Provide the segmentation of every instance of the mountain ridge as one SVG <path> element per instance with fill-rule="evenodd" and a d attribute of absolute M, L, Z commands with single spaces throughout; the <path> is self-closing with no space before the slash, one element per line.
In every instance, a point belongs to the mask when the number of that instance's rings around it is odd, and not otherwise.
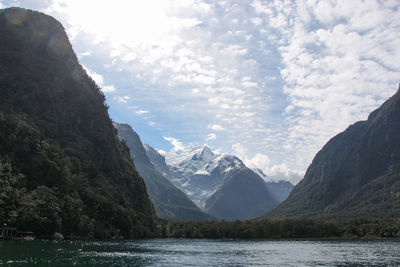
<path fill-rule="evenodd" d="M 291 188 L 287 189 L 282 183 L 265 182 L 259 175 L 252 170 L 246 167 L 244 163 L 238 158 L 234 156 L 226 154 L 217 154 L 213 152 L 205 145 L 186 148 L 182 150 L 168 152 L 161 156 L 155 149 L 148 145 L 146 149 L 150 159 L 157 168 L 166 174 L 170 181 L 183 191 L 197 204 L 206 211 L 219 219 L 232 220 L 245 220 L 261 216 L 266 212 L 273 208 L 287 196 Z"/>
<path fill-rule="evenodd" d="M 39 12 L 18 8 L 8 8 L 0 11 L 0 166 L 0 184 L 5 185 L 0 196 L 0 217 L 4 223 L 33 231 L 40 236 L 49 236 L 56 231 L 68 236 L 107 238 L 128 238 L 148 236 L 155 230 L 155 217 L 154 210 L 146 192 L 144 183 L 138 174 L 129 156 L 127 147 L 118 140 L 105 104 L 105 98 L 100 89 L 88 75 L 79 63 L 62 25 L 53 18 Z"/>
<path fill-rule="evenodd" d="M 308 169 L 303 180 L 294 188 L 287 200 L 266 216 L 281 218 L 301 217 L 341 219 L 346 218 L 363 218 L 393 216 L 400 217 L 400 99 L 400 90 L 369 115 L 367 120 L 357 122 L 349 126 L 346 130 L 329 140 L 316 155 Z"/>
<path fill-rule="evenodd" d="M 145 149 L 141 141 L 139 136 L 130 125 L 118 123 L 114 122 L 114 126 L 117 130 L 120 140 L 126 143 L 130 150 L 130 154 L 139 173 L 144 180 L 146 185 L 147 191 L 154 206 L 157 214 L 160 218 L 175 220 L 195 221 L 202 220 L 211 220 L 215 218 L 203 212 L 180 190 L 175 187 L 171 182 L 155 169 L 153 164 L 148 157 Z"/>

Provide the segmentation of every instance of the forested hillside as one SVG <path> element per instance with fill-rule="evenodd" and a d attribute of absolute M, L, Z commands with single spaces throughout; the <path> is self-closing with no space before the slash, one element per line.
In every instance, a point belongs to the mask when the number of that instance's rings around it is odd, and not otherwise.
<path fill-rule="evenodd" d="M 61 24 L 54 19 L 41 13 L 17 8 L 0 10 L 0 222 L 17 226 L 43 236 L 58 232 L 68 236 L 95 237 L 141 237 L 153 231 L 155 215 L 143 182 L 136 171 L 126 146 L 119 141 L 108 114 L 104 96 L 100 89 L 79 64 Z"/>

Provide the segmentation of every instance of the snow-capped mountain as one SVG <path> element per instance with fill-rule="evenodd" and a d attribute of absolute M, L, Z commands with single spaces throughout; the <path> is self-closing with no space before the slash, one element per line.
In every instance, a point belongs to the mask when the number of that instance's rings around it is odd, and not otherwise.
<path fill-rule="evenodd" d="M 252 170 L 246 167 L 244 163 L 238 158 L 234 156 L 226 154 L 217 154 L 213 152 L 206 145 L 188 148 L 182 150 L 169 152 L 164 155 L 160 155 L 156 150 L 147 145 L 145 146 L 149 158 L 159 171 L 164 173 L 167 178 L 177 187 L 186 193 L 190 199 L 196 203 L 201 208 L 220 219 L 234 220 L 237 219 L 248 219 L 263 215 L 266 211 L 270 210 L 279 204 L 279 203 L 269 191 L 267 184 L 259 175 Z"/>
<path fill-rule="evenodd" d="M 188 198 L 186 194 L 174 186 L 160 171 L 156 169 L 149 158 L 148 154 L 151 154 L 148 149 L 145 149 L 137 133 L 127 124 L 114 123 L 114 127 L 118 130 L 118 137 L 126 143 L 130 150 L 130 154 L 134 162 L 136 168 L 146 185 L 146 189 L 153 204 L 157 215 L 161 218 L 177 220 L 188 220 L 193 221 L 214 219 L 214 217 L 207 214 L 202 211 Z M 163 167 L 165 172 L 167 167 L 164 158 L 155 151 L 153 151 L 152 159 L 160 161 L 158 165 Z"/>
<path fill-rule="evenodd" d="M 206 200 L 221 187 L 225 179 L 226 175 L 230 170 L 234 169 L 245 168 L 244 164 L 237 158 L 233 156 L 223 154 L 223 155 L 214 154 L 207 146 L 199 146 L 184 150 L 168 152 L 165 156 L 166 162 L 169 167 L 169 172 L 168 177 L 170 177 L 172 183 L 183 191 L 197 204 L 204 209 Z"/>

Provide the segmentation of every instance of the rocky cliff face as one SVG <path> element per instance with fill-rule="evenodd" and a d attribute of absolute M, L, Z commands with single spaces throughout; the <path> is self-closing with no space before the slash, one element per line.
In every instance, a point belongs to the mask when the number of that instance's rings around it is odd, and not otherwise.
<path fill-rule="evenodd" d="M 104 103 L 105 99 L 99 88 L 79 64 L 61 24 L 54 19 L 41 13 L 18 8 L 0 10 L 0 162 L 7 170 L 0 175 L 0 185 L 5 185 L 0 196 L 0 218 L 5 223 L 16 225 L 22 229 L 32 230 L 38 234 L 47 235 L 58 231 L 68 236 L 99 237 L 137 237 L 144 236 L 153 230 L 155 217 L 154 210 L 146 192 L 144 182 L 139 176 L 129 156 L 129 150 L 118 139 Z"/>
<path fill-rule="evenodd" d="M 367 121 L 360 121 L 350 126 L 343 132 L 332 138 L 318 153 L 309 167 L 304 178 L 293 190 L 288 199 L 268 215 L 275 217 L 306 217 L 344 219 L 364 217 L 383 217 L 400 216 L 400 92 L 398 92 L 384 103 L 381 107 L 370 114 Z"/>

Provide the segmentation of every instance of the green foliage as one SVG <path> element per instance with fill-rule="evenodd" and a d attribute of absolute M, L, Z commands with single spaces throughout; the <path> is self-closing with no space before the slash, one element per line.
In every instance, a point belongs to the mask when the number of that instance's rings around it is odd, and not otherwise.
<path fill-rule="evenodd" d="M 298 239 L 321 238 L 400 238 L 400 219 L 387 219 L 355 220 L 344 222 L 333 222 L 310 220 L 295 220 L 287 219 L 285 220 L 263 220 L 241 221 L 216 221 L 194 222 L 160 221 L 158 229 L 158 236 L 165 238 L 200 238 L 223 239 Z"/>
<path fill-rule="evenodd" d="M 67 236 L 84 237 L 141 237 L 153 231 L 155 215 L 143 182 L 136 171 L 126 146 L 119 142 L 104 104 L 105 99 L 99 88 L 78 63 L 61 25 L 52 18 L 39 13 L 16 8 L 6 10 L 0 14 L 0 222 L 17 226 L 21 229 L 30 230 L 41 236 L 48 236 L 55 232 L 60 232 Z M 48 47 L 49 41 L 58 41 L 61 50 L 55 50 Z M 22 24 L 9 23 L 10 17 L 14 21 L 20 19 Z"/>

